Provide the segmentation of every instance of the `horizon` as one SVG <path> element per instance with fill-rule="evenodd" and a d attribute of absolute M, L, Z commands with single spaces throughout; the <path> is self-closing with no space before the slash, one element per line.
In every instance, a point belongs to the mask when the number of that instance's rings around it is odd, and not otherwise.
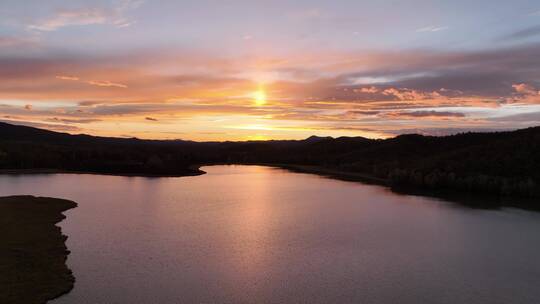
<path fill-rule="evenodd" d="M 24 123 L 16 124 L 0 120 L 0 124 L 5 124 L 17 127 L 27 127 L 39 130 L 42 130 L 77 136 L 87 136 L 116 139 L 132 139 L 144 141 L 178 141 L 198 143 L 222 143 L 229 142 L 233 143 L 238 142 L 258 142 L 281 141 L 305 141 L 314 138 L 318 138 L 322 139 L 327 138 L 333 139 L 346 138 L 361 138 L 371 140 L 381 140 L 390 139 L 406 135 L 413 135 L 431 137 L 445 137 L 470 133 L 475 134 L 480 134 L 501 133 L 525 130 L 528 129 L 540 128 L 540 125 L 517 129 L 506 129 L 508 130 L 501 129 L 497 130 L 493 129 L 489 129 L 484 131 L 480 130 L 472 131 L 467 131 L 449 134 L 439 135 L 428 135 L 417 133 L 405 133 L 383 138 L 374 138 L 359 136 L 321 136 L 312 134 L 304 138 L 294 139 L 290 138 L 278 139 L 262 139 L 228 140 L 210 140 L 206 141 L 200 140 L 192 140 L 180 138 L 165 138 L 167 139 L 151 138 L 125 137 L 92 135 L 87 133 L 73 133 L 60 131 L 56 131 L 25 124 Z"/>
<path fill-rule="evenodd" d="M 339 5 L 329 1 L 237 1 L 233 3 L 214 3 L 210 1 L 170 1 L 128 0 L 25 2 L 7 0 L 0 3 L 0 121 L 74 134 L 163 140 L 226 141 L 304 139 L 313 136 L 387 138 L 410 133 L 439 136 L 472 131 L 485 132 L 521 129 L 540 125 L 540 4 L 536 1 L 439 1 L 340 1 Z"/>

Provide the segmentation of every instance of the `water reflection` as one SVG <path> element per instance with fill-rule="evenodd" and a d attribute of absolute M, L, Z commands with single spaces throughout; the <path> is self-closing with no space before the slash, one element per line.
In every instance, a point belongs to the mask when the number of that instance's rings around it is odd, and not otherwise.
<path fill-rule="evenodd" d="M 540 253 L 540 216 L 536 213 L 511 210 L 481 210 L 458 208 L 443 201 L 417 196 L 398 195 L 382 187 L 340 181 L 257 166 L 216 166 L 204 168 L 208 175 L 180 178 L 153 178 L 75 175 L 0 176 L 0 194 L 30 194 L 62 197 L 79 202 L 79 207 L 68 212 L 68 217 L 61 225 L 68 236 L 68 247 L 72 252 L 68 261 L 77 279 L 75 290 L 53 303 L 387 303 L 536 303 L 540 293 L 536 286 L 540 278 L 540 263 L 537 258 Z"/>

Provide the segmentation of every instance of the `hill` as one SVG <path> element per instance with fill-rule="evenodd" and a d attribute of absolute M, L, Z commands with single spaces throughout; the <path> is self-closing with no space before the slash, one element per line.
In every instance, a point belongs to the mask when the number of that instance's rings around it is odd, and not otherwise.
<path fill-rule="evenodd" d="M 149 140 L 101 137 L 60 133 L 28 127 L 0 123 L 0 170 L 45 169 L 112 174 L 135 175 L 177 176 L 199 174 L 198 165 L 227 163 L 248 164 L 260 163 L 283 166 L 308 166 L 345 174 L 368 176 L 396 187 L 412 187 L 420 189 L 485 193 L 500 196 L 540 197 L 540 127 L 505 132 L 483 133 L 469 133 L 440 137 L 425 136 L 413 134 L 382 140 L 376 140 L 359 137 L 313 137 L 303 140 L 229 142 L 205 142 Z"/>

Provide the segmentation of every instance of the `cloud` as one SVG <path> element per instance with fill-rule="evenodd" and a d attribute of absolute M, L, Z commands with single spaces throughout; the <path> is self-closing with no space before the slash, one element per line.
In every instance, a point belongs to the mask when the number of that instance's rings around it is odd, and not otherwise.
<path fill-rule="evenodd" d="M 285 126 L 294 122 L 305 130 L 316 123 L 321 132 L 343 132 L 352 135 L 369 130 L 376 136 L 393 132 L 400 129 L 457 128 L 494 128 L 511 127 L 509 122 L 489 120 L 490 117 L 503 117 L 515 112 L 505 105 L 521 106 L 539 103 L 533 93 L 540 85 L 540 63 L 538 59 L 540 44 L 528 44 L 492 50 L 462 51 L 412 50 L 388 51 L 340 52 L 315 50 L 285 56 L 269 55 L 263 59 L 245 56 L 223 58 L 222 54 L 199 52 L 189 49 L 157 49 L 105 55 L 80 55 L 69 53 L 44 52 L 28 57 L 11 54 L 0 54 L 0 102 L 13 107 L 0 107 L 0 112 L 36 122 L 79 125 L 104 135 L 120 134 L 113 124 L 125 122 L 138 128 L 149 127 L 153 118 L 168 123 L 164 126 L 158 125 L 166 132 L 166 125 L 172 126 L 180 119 L 188 122 L 178 127 L 188 129 L 208 128 L 208 121 L 223 119 L 234 121 L 250 121 L 243 125 L 277 124 Z M 257 107 L 250 96 L 262 85 L 268 98 L 265 106 Z M 356 82 L 360 78 L 379 80 L 368 85 Z M 31 111 L 24 110 L 24 104 L 32 104 L 36 107 Z M 486 114 L 478 114 L 467 109 L 484 109 Z M 258 81 L 259 74 L 269 79 L 262 83 Z M 219 123 L 211 131 L 221 130 Z M 533 124 L 530 119 L 521 126 Z"/>
<path fill-rule="evenodd" d="M 388 88 L 381 93 L 388 96 L 394 96 L 400 100 L 407 101 L 407 100 L 412 101 L 418 100 L 433 99 L 442 98 L 443 96 L 439 93 L 435 91 L 431 92 L 423 92 L 411 89 Z"/>
<path fill-rule="evenodd" d="M 287 74 L 267 83 L 267 94 L 271 99 L 270 104 L 284 103 L 305 104 L 311 107 L 324 102 L 326 107 L 341 107 L 341 103 L 355 104 L 401 100 L 417 103 L 435 100 L 439 103 L 455 103 L 462 104 L 466 101 L 482 101 L 487 105 L 496 105 L 514 93 L 511 84 L 540 78 L 540 62 L 536 59 L 540 49 L 540 45 L 529 45 L 491 51 L 460 52 L 414 51 L 402 51 L 395 53 L 342 54 L 338 56 L 321 55 L 318 61 L 267 60 L 263 72 L 258 65 L 251 64 L 249 58 L 221 61 L 218 55 L 193 54 L 188 50 L 177 50 L 177 57 L 159 51 L 107 56 L 89 56 L 81 57 L 70 55 L 27 58 L 14 56 L 0 56 L 0 98 L 8 99 L 73 100 L 108 101 L 113 103 L 147 101 L 165 102 L 169 100 L 205 100 L 211 103 L 229 103 L 234 99 L 238 103 L 250 103 L 241 96 L 250 95 L 258 85 L 251 77 L 251 73 L 282 73 L 286 63 L 290 70 L 297 70 L 299 65 L 310 72 L 306 79 L 296 73 L 290 81 Z M 91 86 L 85 87 L 51 81 L 50 75 L 57 75 L 59 80 L 88 81 Z M 368 86 L 355 83 L 359 77 L 370 77 L 388 80 Z M 173 70 L 188 71 L 183 74 L 161 74 L 154 72 L 163 66 Z M 93 87 L 123 88 L 125 90 L 99 90 Z M 310 53 L 303 57 L 311 57 Z"/>
<path fill-rule="evenodd" d="M 103 81 L 89 80 L 91 81 L 86 81 L 86 83 L 94 86 L 105 87 L 107 87 L 128 88 L 128 86 L 124 84 L 120 83 L 117 83 L 109 81 Z M 74 76 L 56 76 L 55 78 L 57 79 L 69 81 L 77 81 L 82 80 L 78 77 Z"/>
<path fill-rule="evenodd" d="M 59 75 L 55 77 L 58 79 L 63 80 L 76 81 L 81 80 L 77 77 L 73 76 L 67 76 Z"/>
<path fill-rule="evenodd" d="M 32 110 L 32 105 L 28 104 L 23 107 L 27 110 Z"/>
<path fill-rule="evenodd" d="M 507 103 L 517 103 L 536 104 L 540 104 L 540 90 L 529 84 L 523 83 L 519 83 L 517 84 L 513 84 L 512 86 L 515 91 L 518 95 L 507 98 Z"/>
<path fill-rule="evenodd" d="M 537 112 L 524 113 L 499 117 L 495 117 L 488 119 L 492 121 L 503 122 L 512 123 L 516 124 L 517 122 L 526 123 L 531 123 L 531 125 L 536 126 L 540 123 L 540 111 L 535 111 Z"/>
<path fill-rule="evenodd" d="M 102 101 L 97 101 L 85 100 L 87 101 L 82 101 L 78 102 L 78 105 L 82 107 L 87 107 L 96 105 L 101 104 L 104 102 Z"/>
<path fill-rule="evenodd" d="M 433 118 L 431 117 L 452 118 L 458 118 L 465 117 L 465 113 L 454 112 L 436 111 L 433 110 L 429 111 L 422 111 L 400 112 L 394 112 L 386 114 L 387 115 L 393 117 L 409 117 L 413 118 L 424 117 Z"/>
<path fill-rule="evenodd" d="M 449 29 L 449 27 L 447 26 L 426 26 L 428 27 L 419 28 L 415 31 L 420 33 L 423 32 L 437 32 Z"/>
<path fill-rule="evenodd" d="M 101 87 L 111 87 L 124 88 L 128 88 L 128 86 L 124 84 L 111 82 L 109 81 L 87 81 L 88 84 Z"/>
<path fill-rule="evenodd" d="M 513 84 L 512 87 L 517 93 L 527 95 L 539 95 L 540 93 L 540 91 L 537 90 L 532 86 L 528 84 L 522 83 L 518 83 L 520 84 Z"/>
<path fill-rule="evenodd" d="M 514 32 L 502 37 L 504 41 L 505 40 L 520 40 L 538 36 L 540 36 L 540 24 L 535 26 L 530 27 Z"/>
<path fill-rule="evenodd" d="M 369 87 L 363 87 L 358 90 L 363 93 L 367 93 L 372 94 L 380 92 L 378 91 L 380 90 L 376 87 L 373 86 Z"/>
<path fill-rule="evenodd" d="M 92 8 L 90 9 L 86 9 L 66 11 L 61 11 L 49 18 L 37 22 L 28 26 L 28 29 L 40 31 L 54 31 L 60 28 L 68 26 L 74 26 L 98 24 L 104 24 L 108 22 L 108 12 L 98 9 Z"/>
<path fill-rule="evenodd" d="M 354 111 L 348 111 L 347 114 L 352 114 L 356 115 L 356 114 L 360 115 L 371 116 L 377 115 L 377 114 L 381 113 L 381 111 L 365 110 L 356 110 Z"/>
<path fill-rule="evenodd" d="M 36 82 L 43 84 L 40 95 L 55 98 L 63 97 L 92 100 L 113 97 L 104 93 L 88 92 L 74 85 L 70 88 L 56 84 L 47 86 L 40 78 L 52 75 L 69 76 L 96 81 L 103 77 L 111 83 L 130 85 L 129 92 L 121 93 L 127 99 L 168 99 L 175 95 L 185 98 L 205 98 L 200 94 L 221 91 L 225 97 L 230 92 L 232 96 L 249 87 L 253 82 L 250 75 L 254 73 L 276 75 L 277 81 L 270 82 L 289 98 L 340 99 L 352 100 L 380 98 L 387 99 L 393 96 L 378 94 L 388 88 L 407 88 L 420 92 L 438 92 L 447 96 L 456 96 L 460 91 L 462 96 L 480 96 L 495 98 L 511 94 L 513 91 L 509 84 L 540 78 L 540 63 L 537 59 L 540 46 L 535 44 L 504 49 L 468 52 L 445 52 L 429 50 L 353 54 L 343 53 L 338 56 L 321 54 L 317 60 L 308 59 L 314 55 L 307 53 L 297 61 L 295 57 L 289 60 L 277 58 L 266 61 L 264 69 L 247 59 L 236 58 L 225 60 L 214 54 L 193 54 L 188 50 L 176 50 L 177 57 L 158 50 L 115 56 L 57 56 L 26 58 L 14 56 L 0 56 L 0 91 L 3 96 L 16 89 L 19 95 L 30 95 L 39 88 Z M 182 75 L 162 75 L 153 73 L 161 67 L 182 71 Z M 382 80 L 367 87 L 355 82 L 362 77 Z M 337 92 L 338 88 L 349 88 L 348 92 Z M 21 84 L 12 85 L 19 78 Z M 307 71 L 301 74 L 289 71 Z M 70 74 L 63 74 L 68 69 Z M 448 91 L 439 91 L 443 88 Z"/>
<path fill-rule="evenodd" d="M 150 121 L 158 121 L 158 119 L 150 117 L 145 117 L 145 120 Z"/>
<path fill-rule="evenodd" d="M 132 25 L 135 21 L 130 19 L 125 16 L 127 11 L 135 9 L 142 5 L 144 1 L 132 0 L 120 0 L 117 6 L 108 8 L 99 8 L 91 7 L 76 9 L 66 9 L 60 10 L 51 16 L 37 20 L 27 25 L 27 28 L 34 31 L 45 32 L 55 31 L 62 28 L 72 26 L 98 25 L 109 24 L 120 28 Z"/>
<path fill-rule="evenodd" d="M 58 123 L 75 124 L 85 124 L 90 123 L 103 121 L 100 119 L 71 119 L 54 117 L 52 118 L 50 118 L 43 120 L 46 121 Z"/>

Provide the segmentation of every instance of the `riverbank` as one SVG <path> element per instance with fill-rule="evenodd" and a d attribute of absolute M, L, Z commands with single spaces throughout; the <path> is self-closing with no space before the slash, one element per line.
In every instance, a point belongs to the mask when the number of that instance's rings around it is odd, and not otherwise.
<path fill-rule="evenodd" d="M 61 233 L 61 229 L 56 224 L 66 217 L 61 213 L 77 206 L 75 202 L 60 199 L 29 196 L 12 196 L 8 197 L 0 197 L 0 258 L 0 303 L 23 304 L 44 303 L 49 300 L 56 298 L 68 292 L 73 288 L 75 279 L 71 271 L 66 264 L 66 260 L 69 253 L 65 244 L 67 237 Z"/>
<path fill-rule="evenodd" d="M 175 177 L 192 176 L 196 176 L 204 174 L 204 171 L 199 170 L 197 166 L 190 166 L 188 171 L 172 174 L 164 174 L 142 173 L 120 173 L 110 172 L 88 171 L 72 171 L 68 170 L 48 169 L 0 169 L 0 175 L 22 175 L 33 174 L 31 175 L 40 174 L 81 174 L 104 175 L 114 176 L 137 177 Z"/>

